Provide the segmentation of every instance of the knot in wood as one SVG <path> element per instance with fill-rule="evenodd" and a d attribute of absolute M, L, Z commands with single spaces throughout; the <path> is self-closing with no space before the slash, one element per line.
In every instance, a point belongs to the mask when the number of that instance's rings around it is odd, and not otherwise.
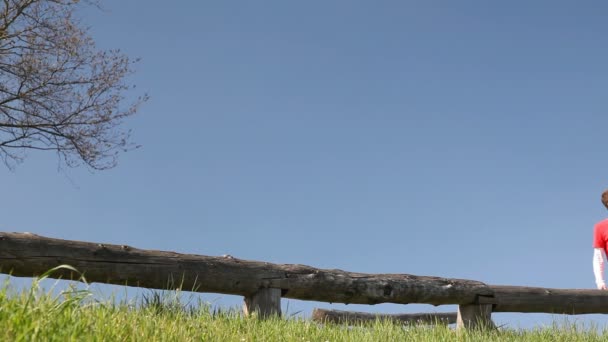
<path fill-rule="evenodd" d="M 383 289 L 383 293 L 384 297 L 390 297 L 392 295 L 393 291 L 392 285 L 386 284 Z"/>

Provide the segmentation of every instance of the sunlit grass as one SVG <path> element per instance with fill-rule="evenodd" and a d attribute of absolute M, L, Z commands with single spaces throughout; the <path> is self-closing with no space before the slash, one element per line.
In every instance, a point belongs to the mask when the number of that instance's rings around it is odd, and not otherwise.
<path fill-rule="evenodd" d="M 262 320 L 243 317 L 238 310 L 219 311 L 204 303 L 194 303 L 182 304 L 180 291 L 162 292 L 151 292 L 134 302 L 108 300 L 104 302 L 95 299 L 92 293 L 86 287 L 71 285 L 64 289 L 42 289 L 39 278 L 28 289 L 13 290 L 8 282 L 0 289 L 0 341 L 605 341 L 603 334 L 593 327 L 586 328 L 575 325 L 556 326 L 529 331 L 505 329 L 490 331 L 461 332 L 445 326 L 424 326 L 406 327 L 385 321 L 349 326 L 329 324 L 324 325 L 300 318 Z"/>

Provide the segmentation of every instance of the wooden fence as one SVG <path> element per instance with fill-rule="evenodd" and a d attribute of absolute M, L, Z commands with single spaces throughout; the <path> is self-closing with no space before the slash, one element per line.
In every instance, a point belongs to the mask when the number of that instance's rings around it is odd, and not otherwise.
<path fill-rule="evenodd" d="M 280 315 L 280 298 L 288 298 L 335 303 L 358 304 L 394 303 L 401 304 L 419 303 L 436 305 L 451 304 L 459 305 L 456 321 L 458 328 L 492 326 L 491 312 L 534 312 L 571 314 L 608 313 L 608 291 L 577 289 L 555 289 L 514 286 L 497 286 L 471 280 L 401 274 L 368 274 L 315 268 L 303 265 L 281 264 L 243 260 L 228 256 L 216 257 L 139 249 L 128 246 L 54 239 L 27 233 L 12 233 L 0 232 L 0 272 L 20 277 L 37 276 L 61 264 L 68 264 L 84 273 L 87 281 L 159 289 L 181 289 L 187 291 L 241 295 L 245 297 L 244 310 L 246 314 L 254 313 L 259 316 Z M 77 280 L 80 276 L 62 268 L 50 277 Z M 450 316 L 438 314 L 426 320 L 450 320 Z M 327 312 L 314 316 L 336 321 L 345 318 L 333 318 Z"/>

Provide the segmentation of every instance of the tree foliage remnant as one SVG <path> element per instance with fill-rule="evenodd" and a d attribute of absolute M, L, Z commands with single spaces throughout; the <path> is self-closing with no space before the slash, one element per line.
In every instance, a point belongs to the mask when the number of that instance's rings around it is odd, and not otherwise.
<path fill-rule="evenodd" d="M 71 167 L 84 164 L 94 169 L 106 169 L 116 166 L 117 154 L 135 147 L 130 141 L 130 132 L 121 128 L 124 119 L 136 113 L 139 105 L 148 99 L 145 94 L 129 103 L 125 103 L 125 93 L 133 87 L 125 82 L 125 77 L 131 74 L 134 61 L 118 50 L 101 51 L 97 49 L 93 40 L 74 16 L 78 0 L 0 0 L 0 77 L 0 157 L 9 168 L 22 161 L 27 150 L 40 150 L 55 151 L 62 162 Z"/>

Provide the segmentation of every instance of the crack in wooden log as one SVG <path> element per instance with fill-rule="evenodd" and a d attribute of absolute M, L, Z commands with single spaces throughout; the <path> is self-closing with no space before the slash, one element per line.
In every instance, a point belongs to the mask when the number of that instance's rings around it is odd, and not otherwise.
<path fill-rule="evenodd" d="M 165 266 L 174 265 L 174 263 L 170 263 L 148 262 L 140 262 L 118 261 L 103 260 L 87 259 L 72 259 L 73 262 L 83 262 L 95 264 L 127 264 L 144 265 Z M 63 258 L 63 256 L 27 256 L 29 257 L 21 258 L 15 257 L 11 259 L 18 260 L 37 259 L 59 258 Z M 12 258 L 5 258 L 10 259 Z"/>

